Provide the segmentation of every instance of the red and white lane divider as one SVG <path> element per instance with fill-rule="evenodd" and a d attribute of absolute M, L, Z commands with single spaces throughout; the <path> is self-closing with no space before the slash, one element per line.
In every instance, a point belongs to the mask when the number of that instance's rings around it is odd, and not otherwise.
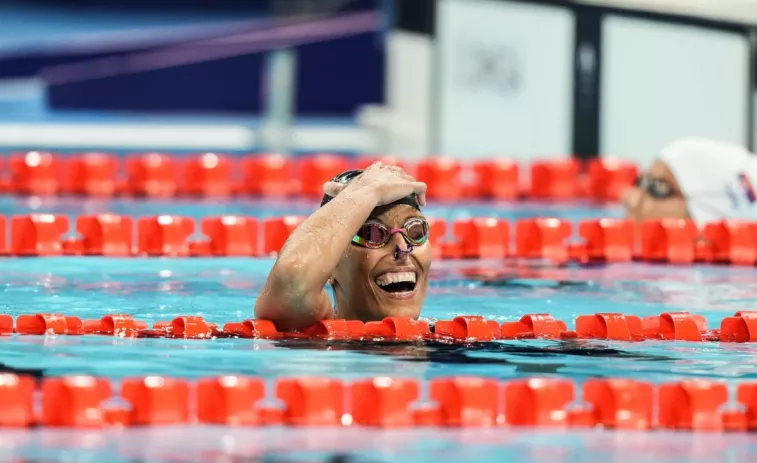
<path fill-rule="evenodd" d="M 0 335 L 95 335 L 145 338 L 200 339 L 208 340 L 231 337 L 282 340 L 312 339 L 319 340 L 371 341 L 400 341 L 485 342 L 504 340 L 546 339 L 551 340 L 605 340 L 637 342 L 644 340 L 736 343 L 757 342 L 757 311 L 742 311 L 721 320 L 719 329 L 710 329 L 704 316 L 683 312 L 667 312 L 657 316 L 640 316 L 617 313 L 602 313 L 582 315 L 575 318 L 575 330 L 569 330 L 565 321 L 553 318 L 550 314 L 530 314 L 522 316 L 518 321 L 499 323 L 481 316 L 461 316 L 436 322 L 432 330 L 427 322 L 404 317 L 389 317 L 379 322 L 364 322 L 357 320 L 324 320 L 298 332 L 281 332 L 270 320 L 254 319 L 226 323 L 221 327 L 198 316 L 181 316 L 169 321 L 154 322 L 152 327 L 128 314 L 107 315 L 100 319 L 86 320 L 61 314 L 49 314 L 19 315 L 15 320 L 8 314 L 0 314 Z"/>
<path fill-rule="evenodd" d="M 352 168 L 364 168 L 376 161 L 402 166 L 428 185 L 428 198 L 443 200 L 457 200 L 474 198 L 511 200 L 521 198 L 558 200 L 586 198 L 602 201 L 616 201 L 623 190 L 634 183 L 639 170 L 633 163 L 600 158 L 584 163 L 573 158 L 537 161 L 528 166 L 528 180 L 522 174 L 524 169 L 513 161 L 506 159 L 481 160 L 470 163 L 448 158 L 428 158 L 414 164 L 389 156 L 350 157 L 331 154 L 317 154 L 294 157 L 272 154 L 261 154 L 232 156 L 216 153 L 203 153 L 181 156 L 157 152 L 134 154 L 123 157 L 110 153 L 87 153 L 64 155 L 48 152 L 33 151 L 13 153 L 2 159 L 8 166 L 5 176 L 0 176 L 0 192 L 24 195 L 78 195 L 98 197 L 127 196 L 140 197 L 210 196 L 214 197 L 245 196 L 292 196 L 321 197 L 323 184 L 339 173 Z"/>
<path fill-rule="evenodd" d="M 279 378 L 270 392 L 263 377 L 227 376 L 205 378 L 192 382 L 177 378 L 157 376 L 123 379 L 118 386 L 108 379 L 89 376 L 70 376 L 44 379 L 38 387 L 30 376 L 0 375 L 0 428 L 25 428 L 36 426 L 55 428 L 96 428 L 134 426 L 192 425 L 330 427 L 364 427 L 397 428 L 420 427 L 470 428 L 493 427 L 509 428 L 536 427 L 585 429 L 590 428 L 649 430 L 659 429 L 719 432 L 741 432 L 757 430 L 757 383 L 742 383 L 732 401 L 726 384 L 701 380 L 655 384 L 629 379 L 594 379 L 578 384 L 568 379 L 534 378 L 503 382 L 483 377 L 454 377 L 433 379 L 424 384 L 414 379 L 384 377 L 370 378 L 349 382 L 323 377 Z M 107 405 L 120 398 L 125 406 Z M 35 392 L 41 393 L 41 405 L 35 402 Z M 281 405 L 269 404 L 275 398 Z"/>
<path fill-rule="evenodd" d="M 521 219 L 513 223 L 499 218 L 483 217 L 448 222 L 440 219 L 430 219 L 430 239 L 437 259 L 496 259 L 500 258 L 547 259 L 560 263 L 571 261 L 580 263 L 641 261 L 678 264 L 707 263 L 742 265 L 757 265 L 757 222 L 723 221 L 708 224 L 700 230 L 692 220 L 680 219 L 649 220 L 638 226 L 631 221 L 619 219 L 586 220 L 575 224 L 567 220 L 552 218 Z M 290 216 L 261 219 L 245 216 L 204 217 L 198 225 L 192 217 L 165 215 L 134 218 L 129 216 L 109 214 L 80 216 L 75 219 L 75 236 L 70 235 L 71 221 L 67 215 L 34 214 L 10 217 L 10 241 L 7 237 L 8 220 L 0 215 L 0 254 L 19 256 L 93 255 L 119 257 L 137 256 L 202 257 L 244 256 L 251 257 L 276 255 L 295 228 L 306 219 L 302 216 Z M 578 232 L 578 239 L 573 240 L 574 231 Z M 196 238 L 198 230 L 203 236 Z"/>

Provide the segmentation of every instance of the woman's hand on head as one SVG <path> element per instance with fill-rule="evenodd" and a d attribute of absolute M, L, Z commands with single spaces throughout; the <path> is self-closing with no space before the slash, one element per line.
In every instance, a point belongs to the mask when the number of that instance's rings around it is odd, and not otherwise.
<path fill-rule="evenodd" d="M 325 194 L 334 197 L 347 187 L 366 187 L 376 194 L 377 206 L 386 205 L 413 194 L 417 196 L 419 205 L 423 207 L 426 203 L 426 195 L 427 185 L 423 182 L 419 182 L 399 167 L 385 165 L 379 162 L 368 167 L 364 172 L 348 184 L 344 184 L 333 182 L 324 183 L 323 189 Z"/>

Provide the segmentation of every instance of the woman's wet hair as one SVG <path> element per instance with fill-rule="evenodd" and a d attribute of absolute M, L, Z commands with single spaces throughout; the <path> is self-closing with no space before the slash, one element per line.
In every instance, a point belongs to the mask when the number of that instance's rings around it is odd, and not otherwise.
<path fill-rule="evenodd" d="M 334 177 L 331 181 L 337 183 L 344 184 L 348 184 L 353 180 L 363 173 L 363 170 L 347 170 Z M 392 205 L 403 204 L 409 205 L 420 211 L 420 206 L 415 193 L 399 200 L 395 201 Z M 323 206 L 333 199 L 331 195 L 324 194 L 321 203 L 321 207 Z"/>

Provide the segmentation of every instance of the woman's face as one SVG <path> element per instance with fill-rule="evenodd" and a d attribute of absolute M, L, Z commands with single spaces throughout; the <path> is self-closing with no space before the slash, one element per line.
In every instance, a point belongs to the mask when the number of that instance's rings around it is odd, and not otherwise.
<path fill-rule="evenodd" d="M 378 321 L 390 316 L 418 317 L 425 299 L 428 283 L 428 274 L 432 259 L 431 246 L 428 241 L 421 245 L 413 247 L 412 252 L 406 253 L 396 253 L 398 245 L 400 250 L 407 251 L 409 247 L 401 233 L 394 233 L 386 245 L 376 249 L 372 249 L 354 245 L 348 247 L 334 271 L 331 281 L 336 290 L 337 310 L 340 317 L 370 321 Z M 423 218 L 421 212 L 409 205 L 401 204 L 375 209 L 367 222 L 378 222 L 389 228 L 403 228 L 408 221 L 414 218 Z"/>
<path fill-rule="evenodd" d="M 661 161 L 656 161 L 642 177 L 648 183 L 658 183 L 657 188 L 649 188 L 659 192 L 669 190 L 670 194 L 665 197 L 656 197 L 647 189 L 637 186 L 632 187 L 623 194 L 622 201 L 627 211 L 627 217 L 639 223 L 647 219 L 680 218 L 689 218 L 686 200 L 683 196 L 675 179 L 667 165 Z"/>

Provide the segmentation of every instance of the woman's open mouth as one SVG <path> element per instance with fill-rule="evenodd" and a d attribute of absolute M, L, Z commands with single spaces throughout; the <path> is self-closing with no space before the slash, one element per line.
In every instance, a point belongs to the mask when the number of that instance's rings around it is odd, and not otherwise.
<path fill-rule="evenodd" d="M 389 296 L 395 298 L 408 298 L 414 295 L 417 282 L 417 278 L 415 272 L 389 272 L 378 276 L 375 280 L 376 285 Z"/>

